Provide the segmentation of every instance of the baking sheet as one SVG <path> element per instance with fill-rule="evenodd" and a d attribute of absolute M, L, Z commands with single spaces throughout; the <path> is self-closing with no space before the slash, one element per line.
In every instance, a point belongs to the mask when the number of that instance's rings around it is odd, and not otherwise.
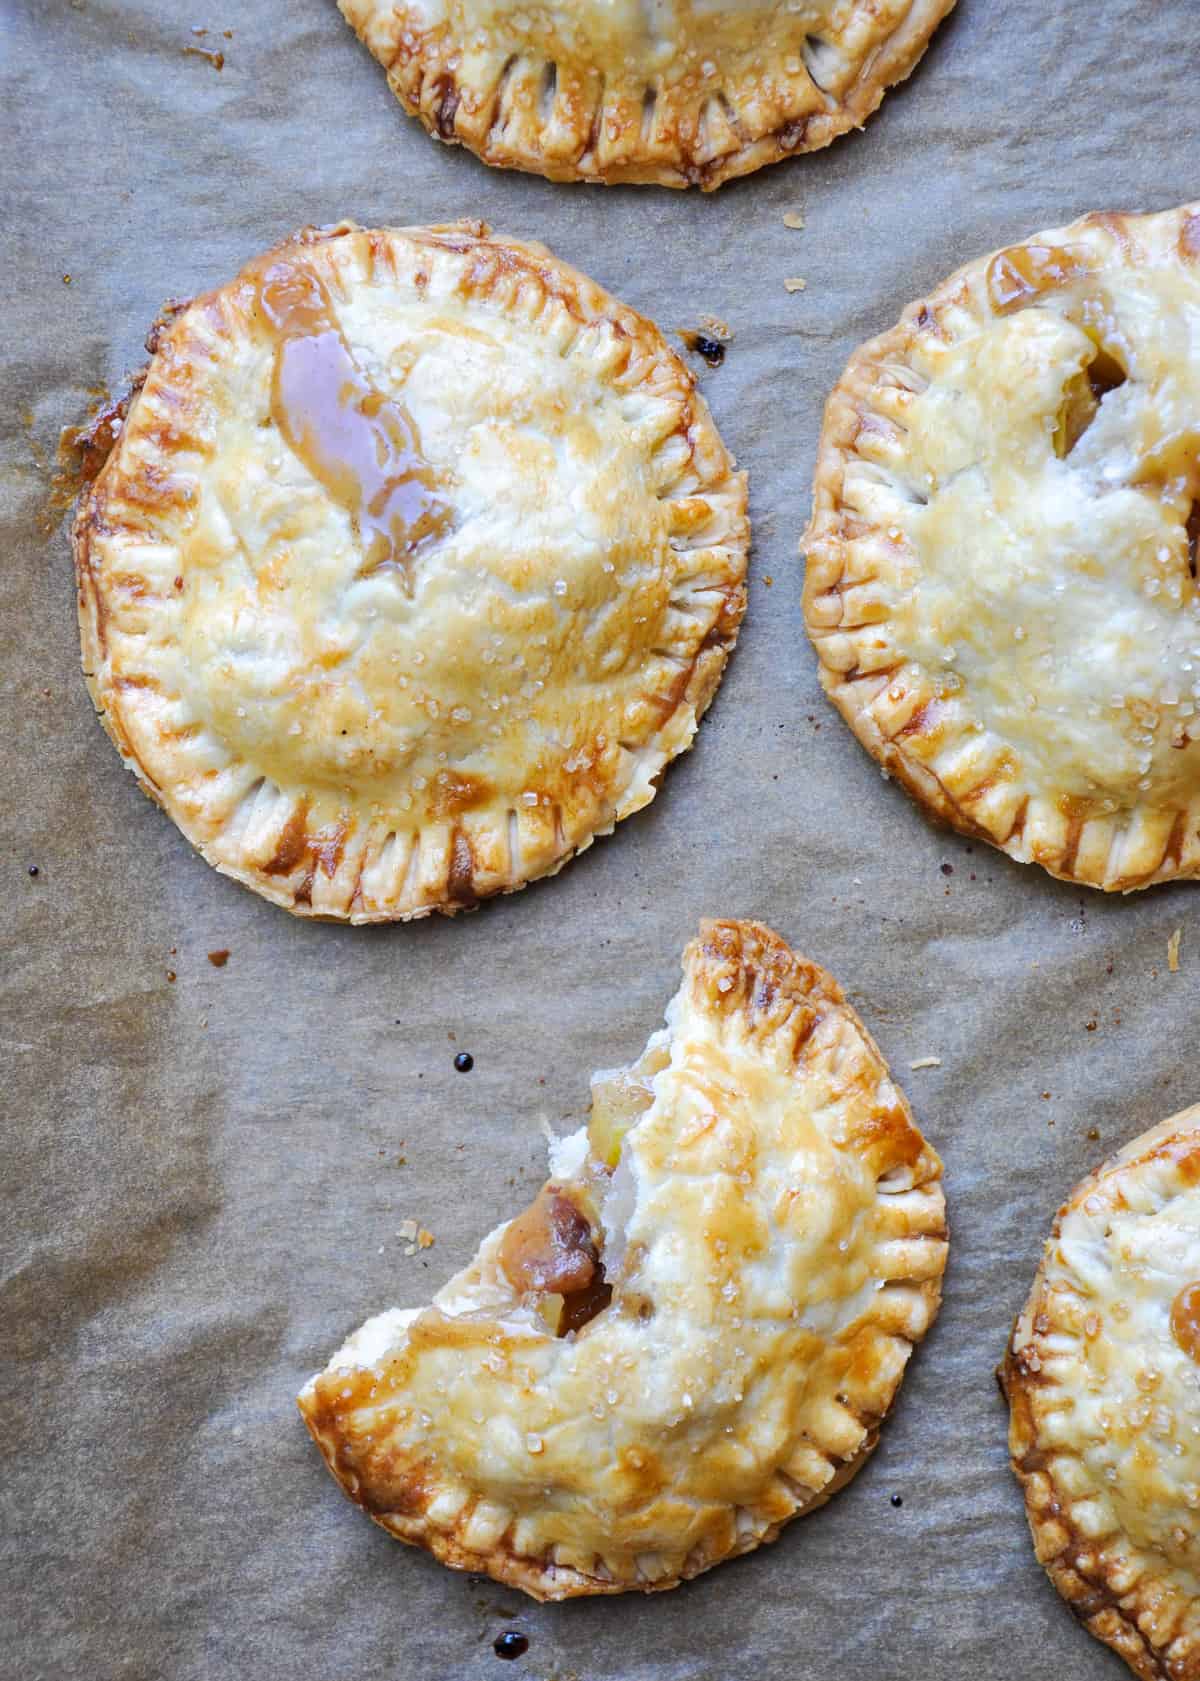
<path fill-rule="evenodd" d="M 824 705 L 801 624 L 799 558 L 821 402 L 851 349 L 962 260 L 1092 208 L 1160 209 L 1200 193 L 1194 77 L 1200 13 L 1193 0 L 1050 5 L 1040 0 L 963 0 L 913 79 L 858 136 L 705 197 L 660 191 L 569 188 L 490 170 L 407 121 L 328 0 L 0 0 L 6 401 L 0 423 L 3 548 L 3 1054 L 0 1674 L 14 1679 L 467 1681 L 509 1673 L 491 1644 L 509 1626 L 531 1643 L 511 1672 L 541 1681 L 875 1681 L 1119 1677 L 1125 1669 L 1076 1627 L 1032 1560 L 992 1374 L 1057 1202 L 1087 1167 L 1127 1137 L 1194 1098 L 1200 927 L 1187 886 L 1115 901 L 1075 890 L 927 825 Z M 68 540 L 46 532 L 47 470 L 59 429 L 140 360 L 143 334 L 163 299 L 216 284 L 293 227 L 346 216 L 370 224 L 484 216 L 499 230 L 542 240 L 669 329 L 724 317 L 736 337 L 703 389 L 751 482 L 756 545 L 743 639 L 693 754 L 670 770 L 657 802 L 551 881 L 455 921 L 367 931 L 300 923 L 214 874 L 140 794 L 94 720 L 79 673 Z M 424 1299 L 544 1174 L 542 1126 L 580 1123 L 590 1070 L 636 1055 L 675 986 L 680 949 L 705 913 L 760 916 L 839 976 L 876 1034 L 946 1165 L 954 1240 L 944 1310 L 908 1377 L 875 1459 L 828 1508 L 791 1526 L 777 1544 L 668 1595 L 543 1607 L 396 1545 L 341 1498 L 293 1410 L 295 1390 L 367 1313 Z M 397 1230 L 413 1217 L 437 1242 L 410 1259 Z M 1167 971 L 1167 938 L 1182 928 L 1180 972 Z M 223 51 L 222 71 L 187 46 Z"/>

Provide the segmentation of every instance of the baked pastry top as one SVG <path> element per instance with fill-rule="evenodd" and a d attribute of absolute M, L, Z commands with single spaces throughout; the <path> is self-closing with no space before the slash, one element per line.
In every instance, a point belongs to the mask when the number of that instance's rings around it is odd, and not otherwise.
<path fill-rule="evenodd" d="M 1079 1185 L 1060 1211 L 1028 1301 L 1017 1321 L 1001 1376 L 1011 1405 L 1010 1450 L 1023 1490 L 1038 1557 L 1056 1587 L 1092 1633 L 1116 1650 L 1143 1681 L 1195 1681 L 1200 1675 L 1200 1224 L 1200 1106 L 1190 1108 L 1141 1135 Z"/>
<path fill-rule="evenodd" d="M 806 552 L 805 614 L 827 692 L 866 747 L 937 816 L 1057 875 L 1104 889 L 1128 889 L 1200 871 L 1200 597 L 1195 576 L 1200 486 L 1200 205 L 1147 216 L 1094 215 L 967 265 L 853 357 L 826 410 Z"/>
<path fill-rule="evenodd" d="M 367 1321 L 300 1394 L 303 1417 L 341 1487 L 387 1530 L 457 1568 L 486 1572 L 540 1599 L 666 1588 L 775 1537 L 786 1520 L 821 1503 L 852 1476 L 872 1449 L 911 1352 L 937 1311 L 947 1245 L 940 1161 L 922 1137 L 876 1048 L 834 981 L 756 923 L 708 922 L 683 955 L 684 983 L 637 1064 L 594 1077 L 590 1126 L 551 1148 L 552 1178 L 529 1210 L 488 1235 L 474 1260 L 422 1310 L 392 1310 Z"/>
<path fill-rule="evenodd" d="M 464 144 L 490 164 L 529 170 L 556 180 L 649 182 L 710 188 L 794 153 L 814 150 L 867 119 L 889 87 L 907 77 L 954 0 L 552 0 L 533 5 L 507 0 L 338 0 L 343 14 L 382 66 L 400 102 L 438 138 Z"/>
<path fill-rule="evenodd" d="M 467 224 L 438 229 L 309 229 L 253 262 L 232 282 L 164 318 L 117 444 L 76 516 L 75 543 L 85 672 L 101 717 L 129 766 L 212 864 L 293 911 L 366 923 L 449 910 L 547 874 L 653 797 L 659 772 L 689 744 L 718 683 L 745 608 L 746 490 L 685 367 L 652 325 L 538 246 L 505 241 Z"/>

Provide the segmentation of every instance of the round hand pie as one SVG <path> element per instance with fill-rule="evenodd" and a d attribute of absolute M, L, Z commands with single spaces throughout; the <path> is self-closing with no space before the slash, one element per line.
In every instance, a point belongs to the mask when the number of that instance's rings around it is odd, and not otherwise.
<path fill-rule="evenodd" d="M 528 170 L 556 180 L 648 182 L 710 189 L 791 154 L 820 148 L 873 113 L 888 88 L 908 76 L 955 0 L 552 0 L 536 5 L 504 0 L 339 0 L 340 10 L 385 69 L 399 101 L 439 139 L 465 144 L 489 164 Z"/>
<path fill-rule="evenodd" d="M 1010 1451 L 1025 1497 L 1036 1553 L 1057 1589 L 1092 1633 L 1119 1653 L 1142 1681 L 1196 1681 L 1200 1676 L 1200 1163 L 1200 1110 L 1197 1105 L 1143 1134 L 1079 1185 L 1060 1212 L 1026 1307 L 1018 1319 L 1001 1377 L 1011 1405 Z"/>
<path fill-rule="evenodd" d="M 938 817 L 1058 876 L 1113 891 L 1200 872 L 1200 600 L 1195 574 L 1200 488 L 1200 207 L 1142 217 L 1095 215 L 968 265 L 904 314 L 898 327 L 857 351 L 827 406 L 807 548 L 806 615 L 827 692 L 865 746 Z"/>
<path fill-rule="evenodd" d="M 299 234 L 160 324 L 119 440 L 76 517 L 75 542 L 85 671 L 99 712 L 127 764 L 211 863 L 292 911 L 365 923 L 451 910 L 546 875 L 651 798 L 664 765 L 688 746 L 717 685 L 743 613 L 748 536 L 745 477 L 735 473 L 690 375 L 653 326 L 538 246 L 493 240 L 481 226 L 371 231 L 346 226 Z"/>
<path fill-rule="evenodd" d="M 299 1396 L 302 1414 L 338 1482 L 379 1524 L 455 1567 L 485 1572 L 540 1599 L 667 1588 L 775 1537 L 785 1521 L 820 1504 L 853 1475 L 873 1448 L 911 1352 L 937 1311 L 947 1246 L 940 1163 L 921 1135 L 871 1039 L 831 978 L 755 923 L 709 922 L 685 952 L 683 985 L 637 1064 L 594 1077 L 590 1126 L 552 1148 L 552 1177 L 530 1209 L 488 1235 L 474 1261 L 422 1310 L 393 1310 L 368 1321 Z"/>

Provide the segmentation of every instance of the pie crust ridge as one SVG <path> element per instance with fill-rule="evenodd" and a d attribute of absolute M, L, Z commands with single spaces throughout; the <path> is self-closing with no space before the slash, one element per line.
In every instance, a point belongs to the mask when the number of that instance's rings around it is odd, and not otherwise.
<path fill-rule="evenodd" d="M 644 22 L 630 3 L 614 24 L 610 9 L 585 0 L 563 20 L 564 4 L 515 9 L 489 0 L 456 0 L 400 5 L 388 0 L 337 0 L 344 16 L 386 73 L 399 102 L 439 140 L 463 144 L 491 165 L 538 173 L 559 181 L 651 183 L 708 190 L 788 156 L 821 148 L 871 116 L 887 90 L 910 74 L 955 0 L 883 0 L 839 8 L 845 21 L 839 32 L 827 0 L 813 0 L 788 12 L 769 67 L 754 58 L 767 11 L 779 18 L 782 6 L 730 6 L 692 18 L 692 0 L 673 0 L 683 40 L 669 59 L 650 41 L 630 49 L 628 36 Z M 593 36 L 571 39 L 579 12 L 592 12 Z M 731 74 L 717 77 L 722 54 L 734 60 Z"/>
<path fill-rule="evenodd" d="M 1195 1681 L 1200 1675 L 1200 1577 L 1194 1558 L 1200 1458 L 1195 1442 L 1200 1373 L 1171 1337 L 1169 1297 L 1190 1273 L 1200 1280 L 1200 1106 L 1192 1106 L 1135 1138 L 1080 1183 L 1059 1211 L 1029 1297 L 1016 1322 L 999 1376 L 1011 1409 L 1009 1442 L 1013 1470 L 1022 1487 L 1036 1555 L 1058 1592 L 1089 1631 L 1119 1654 L 1142 1681 Z M 1191 1227 L 1171 1229 L 1172 1205 L 1179 1198 L 1192 1203 Z M 1163 1533 L 1180 1556 L 1167 1557 L 1158 1543 Z M 1156 1533 L 1131 1533 L 1131 1526 L 1143 1526 Z"/>
<path fill-rule="evenodd" d="M 455 1568 L 485 1572 L 540 1599 L 664 1589 L 776 1537 L 786 1521 L 821 1504 L 851 1477 L 873 1449 L 912 1350 L 936 1316 L 947 1246 L 940 1165 L 838 984 L 759 924 L 708 922 L 684 953 L 684 983 L 671 1008 L 651 1105 L 625 1137 L 618 1173 L 632 1173 L 620 1194 L 629 1217 L 608 1233 L 612 1302 L 572 1336 L 554 1337 L 499 1264 L 508 1225 L 491 1233 L 474 1261 L 422 1311 L 394 1310 L 369 1321 L 301 1392 L 299 1408 L 334 1477 L 378 1524 Z M 560 1172 L 550 1185 L 571 1190 Z"/>
<path fill-rule="evenodd" d="M 653 325 L 539 246 L 497 239 L 478 222 L 431 229 L 308 229 L 255 260 L 232 282 L 160 317 L 118 441 L 75 516 L 74 539 L 84 670 L 96 709 L 127 766 L 211 864 L 295 913 L 363 923 L 460 910 L 549 873 L 653 798 L 660 773 L 690 742 L 717 686 L 744 612 L 748 531 L 745 476 L 735 471 L 690 373 Z M 493 749 L 474 692 L 482 666 L 453 681 L 438 730 L 456 699 L 473 709 L 472 764 L 431 762 L 422 792 L 399 811 L 382 785 L 367 696 L 338 747 L 336 706 L 359 704 L 361 685 L 324 673 L 311 660 L 298 668 L 309 693 L 330 695 L 320 728 L 293 711 L 296 750 L 319 754 L 316 797 L 302 775 L 276 779 L 199 715 L 195 672 L 177 648 L 189 597 L 188 532 L 212 508 L 236 589 L 242 586 L 225 505 L 239 496 L 227 470 L 216 495 L 220 435 L 263 397 L 242 363 L 256 341 L 255 284 L 280 261 L 315 271 L 343 311 L 373 287 L 399 309 L 431 299 L 513 344 L 532 343 L 583 395 L 584 412 L 563 424 L 589 426 L 588 395 L 609 406 L 609 442 L 637 475 L 629 484 L 583 486 L 579 517 L 616 534 L 615 581 L 606 581 L 586 547 L 579 581 L 579 638 L 551 636 L 535 697 L 511 696 L 537 753 L 517 728 Z M 476 559 L 485 608 L 523 660 L 522 626 L 534 586 L 551 592 L 517 530 L 498 578 Z M 266 474 L 263 495 L 273 527 L 299 548 L 324 536 L 286 525 L 326 506 L 306 481 L 289 489 L 299 514 Z M 479 649 L 447 583 L 430 636 L 463 635 L 468 668 Z M 415 564 L 429 572 L 454 555 L 464 532 L 432 540 Z M 293 751 L 282 724 L 271 738 L 269 706 L 261 706 L 266 749 L 277 757 Z M 595 734 L 568 752 L 543 743 L 591 721 Z M 241 671 L 236 624 L 216 650 Z M 232 713 L 232 690 L 223 697 L 200 686 L 199 700 Z M 469 441 L 508 421 L 503 411 L 464 432 Z M 474 762 L 495 755 L 497 775 L 476 776 Z M 257 462 L 249 420 L 236 441 Z M 287 542 L 270 553 L 286 571 Z M 643 524 L 649 548 L 631 552 Z M 606 691 L 603 661 L 617 660 Z M 293 597 L 307 611 L 302 578 Z M 371 625 L 394 610 L 386 599 Z"/>
<path fill-rule="evenodd" d="M 817 459 L 812 519 L 802 542 L 807 560 L 803 607 L 824 690 L 864 746 L 934 816 L 1060 878 L 1116 892 L 1200 873 L 1200 687 L 1200 626 L 1194 570 L 1197 521 L 1187 502 L 1200 491 L 1181 471 L 1160 487 L 1163 453 L 1187 442 L 1200 412 L 1200 370 L 1186 353 L 1187 323 L 1200 315 L 1200 205 L 1147 216 L 1095 214 L 971 262 L 905 311 L 896 327 L 857 349 L 828 401 Z M 1058 657 L 1056 590 L 1096 617 L 1101 641 L 1107 634 L 1093 591 L 1111 590 L 1113 639 L 1126 625 L 1149 673 L 1159 649 L 1168 677 L 1144 696 L 1121 693 L 1122 661 L 1096 648 L 1114 675 L 1102 694 L 1088 692 L 1078 669 L 1044 705 L 1066 711 L 1067 725 L 1044 727 L 1040 748 L 991 723 L 971 679 L 954 670 L 958 636 L 1004 651 L 992 674 L 1016 684 L 1019 658 Z M 1060 458 L 1058 433 L 1035 459 L 1035 419 L 1050 427 L 1079 379 L 1114 355 L 1125 359 L 1081 434 Z M 981 546 L 987 521 L 1008 521 L 1008 536 L 996 536 L 994 569 L 973 574 L 960 538 L 962 583 L 953 583 L 948 538 L 930 550 L 928 533 L 951 530 L 950 494 L 959 495 L 972 548 Z M 997 307 L 997 264 L 1029 264 L 1063 250 L 1079 265 L 1058 284 L 1036 276 L 1025 301 Z M 1025 480 L 1029 509 L 991 489 L 972 502 L 956 487 L 989 470 Z M 1077 486 L 1108 488 L 1101 518 L 1113 521 L 1112 542 L 1079 516 L 1091 490 L 1060 495 L 1074 472 Z M 948 670 L 934 660 L 935 612 L 945 615 Z M 971 461 L 969 425 L 949 408 L 951 397 L 975 423 L 983 467 Z M 1049 551 L 1061 535 L 1068 571 L 1038 550 L 1037 517 Z M 956 436 L 936 461 L 934 415 Z M 1046 611 L 1040 627 L 1030 581 L 1041 577 Z M 1027 708 L 1032 720 L 1044 701 L 1035 686 Z M 925 624 L 916 617 L 922 590 L 931 602 Z M 1013 558 L 999 567 L 1004 540 Z"/>

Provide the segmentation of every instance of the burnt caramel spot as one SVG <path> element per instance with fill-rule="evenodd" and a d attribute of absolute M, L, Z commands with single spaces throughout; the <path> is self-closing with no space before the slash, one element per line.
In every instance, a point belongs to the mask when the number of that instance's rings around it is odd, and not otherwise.
<path fill-rule="evenodd" d="M 1193 501 L 1186 523 L 1187 561 L 1190 574 L 1194 580 L 1197 576 L 1197 551 L 1200 544 L 1200 501 Z"/>
<path fill-rule="evenodd" d="M 598 1271 L 598 1258 L 588 1220 L 560 1188 L 551 1183 L 543 1188 L 531 1206 L 511 1222 L 500 1245 L 499 1263 L 515 1289 L 522 1292 L 558 1293 L 568 1297 L 591 1287 Z"/>
<path fill-rule="evenodd" d="M 609 1305 L 613 1294 L 612 1287 L 605 1279 L 602 1264 L 597 1263 L 597 1272 L 591 1283 L 583 1289 L 565 1294 L 556 1332 L 559 1337 L 580 1330 Z"/>
<path fill-rule="evenodd" d="M 350 825 L 348 819 L 343 817 L 333 825 L 319 831 L 309 839 L 307 850 L 311 861 L 331 880 L 340 865 Z"/>
<path fill-rule="evenodd" d="M 50 474 L 50 494 L 42 524 L 48 534 L 64 513 L 99 475 L 115 446 L 124 424 L 133 393 L 132 389 L 117 397 L 102 396 L 89 418 L 80 426 L 65 427 L 60 432 L 55 470 Z"/>
<path fill-rule="evenodd" d="M 725 359 L 726 348 L 720 339 L 697 330 L 681 329 L 678 334 L 687 349 L 701 356 L 710 367 L 719 367 Z"/>
<path fill-rule="evenodd" d="M 1176 1295 L 1171 1312 L 1171 1330 L 1177 1345 L 1192 1361 L 1200 1365 L 1200 1280 L 1187 1285 Z"/>
<path fill-rule="evenodd" d="M 434 778 L 427 797 L 427 808 L 431 816 L 439 818 L 449 817 L 484 804 L 492 797 L 493 787 L 483 777 L 442 770 Z"/>
<path fill-rule="evenodd" d="M 461 828 L 454 833 L 447 884 L 447 894 L 450 900 L 458 904 L 474 904 L 477 897 L 474 890 L 475 860 L 469 837 Z"/>
<path fill-rule="evenodd" d="M 1003 315 L 1026 306 L 1048 292 L 1067 285 L 1090 272 L 1086 253 L 1061 247 L 1030 245 L 1012 247 L 993 256 L 988 266 L 986 280 L 989 301 L 997 314 Z"/>
<path fill-rule="evenodd" d="M 271 859 L 262 866 L 265 874 L 272 875 L 290 875 L 306 857 L 308 851 L 307 804 L 301 803 L 292 811 L 280 833 Z"/>
<path fill-rule="evenodd" d="M 438 87 L 438 97 L 435 115 L 435 126 L 439 137 L 448 140 L 454 138 L 456 113 L 460 102 L 460 94 L 456 84 L 449 78 L 443 78 Z"/>
<path fill-rule="evenodd" d="M 259 282 L 259 307 L 279 338 L 272 380 L 271 415 L 287 443 L 317 481 L 352 515 L 366 554 L 358 574 L 363 577 L 386 567 L 394 568 L 411 593 L 411 557 L 423 543 L 449 530 L 453 509 L 441 492 L 436 474 L 423 456 L 417 426 L 403 405 L 375 388 L 356 363 L 338 323 L 325 285 L 311 269 L 280 262 L 267 269 Z"/>

